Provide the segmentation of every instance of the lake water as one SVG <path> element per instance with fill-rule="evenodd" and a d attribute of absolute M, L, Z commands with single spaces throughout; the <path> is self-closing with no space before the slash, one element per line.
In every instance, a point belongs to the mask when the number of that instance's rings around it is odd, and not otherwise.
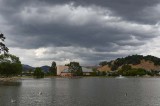
<path fill-rule="evenodd" d="M 115 78 L 81 78 L 77 79 L 61 78 L 54 78 L 50 79 L 24 79 L 17 83 L 15 83 L 4 85 L 0 85 L 0 106 L 160 106 L 160 79 L 158 78 L 125 78 L 121 79 Z M 14 102 L 10 102 L 14 100 L 16 100 Z"/>

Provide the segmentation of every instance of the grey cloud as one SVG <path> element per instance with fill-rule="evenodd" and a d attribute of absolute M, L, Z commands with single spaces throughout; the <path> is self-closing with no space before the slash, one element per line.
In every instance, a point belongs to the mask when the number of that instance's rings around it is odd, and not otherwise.
<path fill-rule="evenodd" d="M 156 15 L 155 16 L 156 21 L 150 18 L 147 18 L 149 13 L 144 12 L 145 9 L 149 9 L 151 11 L 155 10 L 148 8 L 155 5 L 160 2 L 157 0 L 119 0 L 77 0 L 73 1 L 67 0 L 28 0 L 24 1 L 20 0 L 0 0 L 0 16 L 6 21 L 4 27 L 0 26 L 1 29 L 9 28 L 3 32 L 8 33 L 7 38 L 13 42 L 8 42 L 9 47 L 17 47 L 25 49 L 32 49 L 52 47 L 52 48 L 59 47 L 65 50 L 55 49 L 45 54 L 48 55 L 54 54 L 56 56 L 35 58 L 36 61 L 41 60 L 53 60 L 62 61 L 66 59 L 66 58 L 83 60 L 84 63 L 91 62 L 100 61 L 106 59 L 112 59 L 118 57 L 124 56 L 131 53 L 126 51 L 126 54 L 119 52 L 119 51 L 124 49 L 125 46 L 128 46 L 132 48 L 141 46 L 146 44 L 147 41 L 156 37 L 159 36 L 159 32 L 158 27 L 154 26 L 158 19 Z M 75 49 L 80 49 L 85 48 L 93 52 L 85 51 L 78 51 Z M 134 51 L 133 53 L 140 53 L 140 51 Z M 61 51 L 64 52 L 61 54 L 57 54 Z M 69 49 L 70 47 L 74 47 L 74 49 Z M 69 48 L 65 49 L 63 47 Z"/>
<path fill-rule="evenodd" d="M 104 6 L 102 7 L 107 7 L 114 11 L 115 14 L 122 17 L 126 20 L 132 21 L 134 22 L 145 23 L 149 24 L 150 23 L 155 24 L 155 20 L 151 19 L 147 19 L 145 18 L 150 16 L 144 15 L 146 14 L 142 11 L 144 10 L 148 7 L 151 7 L 157 5 L 160 1 L 158 0 L 151 0 L 153 1 L 149 0 L 117 0 L 119 1 L 115 0 L 80 0 L 81 3 L 86 4 L 92 4 L 90 3 L 97 5 Z"/>
<path fill-rule="evenodd" d="M 42 1 L 44 3 L 52 5 L 53 4 L 62 4 L 70 2 L 75 2 L 76 5 L 82 5 L 87 6 L 94 5 L 98 5 L 98 6 L 106 8 L 106 7 L 110 9 L 114 12 L 114 14 L 122 17 L 126 20 L 128 20 L 130 21 L 142 23 L 155 24 L 157 20 L 156 21 L 152 19 L 147 19 L 147 17 L 150 18 L 149 16 L 144 13 L 146 12 L 142 11 L 149 7 L 153 7 L 157 5 L 160 1 L 158 0 L 117 0 L 119 1 L 115 0 L 39 0 Z"/>

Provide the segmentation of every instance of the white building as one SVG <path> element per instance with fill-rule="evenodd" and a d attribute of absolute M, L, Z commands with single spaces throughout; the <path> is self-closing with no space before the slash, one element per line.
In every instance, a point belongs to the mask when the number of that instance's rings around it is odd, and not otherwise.
<path fill-rule="evenodd" d="M 60 65 L 58 65 L 57 68 L 57 75 L 60 75 L 62 71 L 66 70 L 67 68 L 68 70 L 68 66 Z"/>

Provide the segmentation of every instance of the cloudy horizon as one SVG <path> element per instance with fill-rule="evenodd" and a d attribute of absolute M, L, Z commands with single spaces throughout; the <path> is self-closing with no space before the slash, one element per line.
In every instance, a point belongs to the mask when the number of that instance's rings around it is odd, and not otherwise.
<path fill-rule="evenodd" d="M 134 54 L 149 55 L 160 57 L 160 42 L 159 44 L 160 36 L 160 0 L 98 0 L 41 0 L 0 0 L 0 33 L 3 33 L 5 35 L 6 39 L 5 43 L 9 49 L 10 53 L 20 57 L 22 64 L 27 64 L 33 66 L 51 65 L 51 61 L 55 61 L 59 64 L 63 64 L 67 63 L 71 61 L 77 61 L 84 65 L 95 65 L 102 61 L 107 60 L 107 61 L 121 57 Z"/>

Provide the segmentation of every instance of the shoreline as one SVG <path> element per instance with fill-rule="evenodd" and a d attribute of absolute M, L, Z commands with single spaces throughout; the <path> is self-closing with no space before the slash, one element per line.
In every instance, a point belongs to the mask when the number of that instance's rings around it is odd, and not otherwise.
<path fill-rule="evenodd" d="M 21 79 L 21 77 L 2 77 L 4 78 L 0 77 L 0 82 L 12 82 L 17 81 Z"/>
<path fill-rule="evenodd" d="M 72 79 L 77 78 L 115 78 L 119 76 L 85 76 L 71 77 L 67 77 L 55 76 L 51 76 L 47 77 L 47 76 L 43 78 L 39 78 L 41 79 L 48 78 L 72 78 L 70 79 L 74 78 Z M 20 80 L 22 80 L 30 78 L 37 79 L 31 76 L 20 77 L 16 76 L 18 77 L 0 77 L 0 82 L 14 82 Z M 160 78 L 160 76 L 124 76 L 124 78 Z"/>

